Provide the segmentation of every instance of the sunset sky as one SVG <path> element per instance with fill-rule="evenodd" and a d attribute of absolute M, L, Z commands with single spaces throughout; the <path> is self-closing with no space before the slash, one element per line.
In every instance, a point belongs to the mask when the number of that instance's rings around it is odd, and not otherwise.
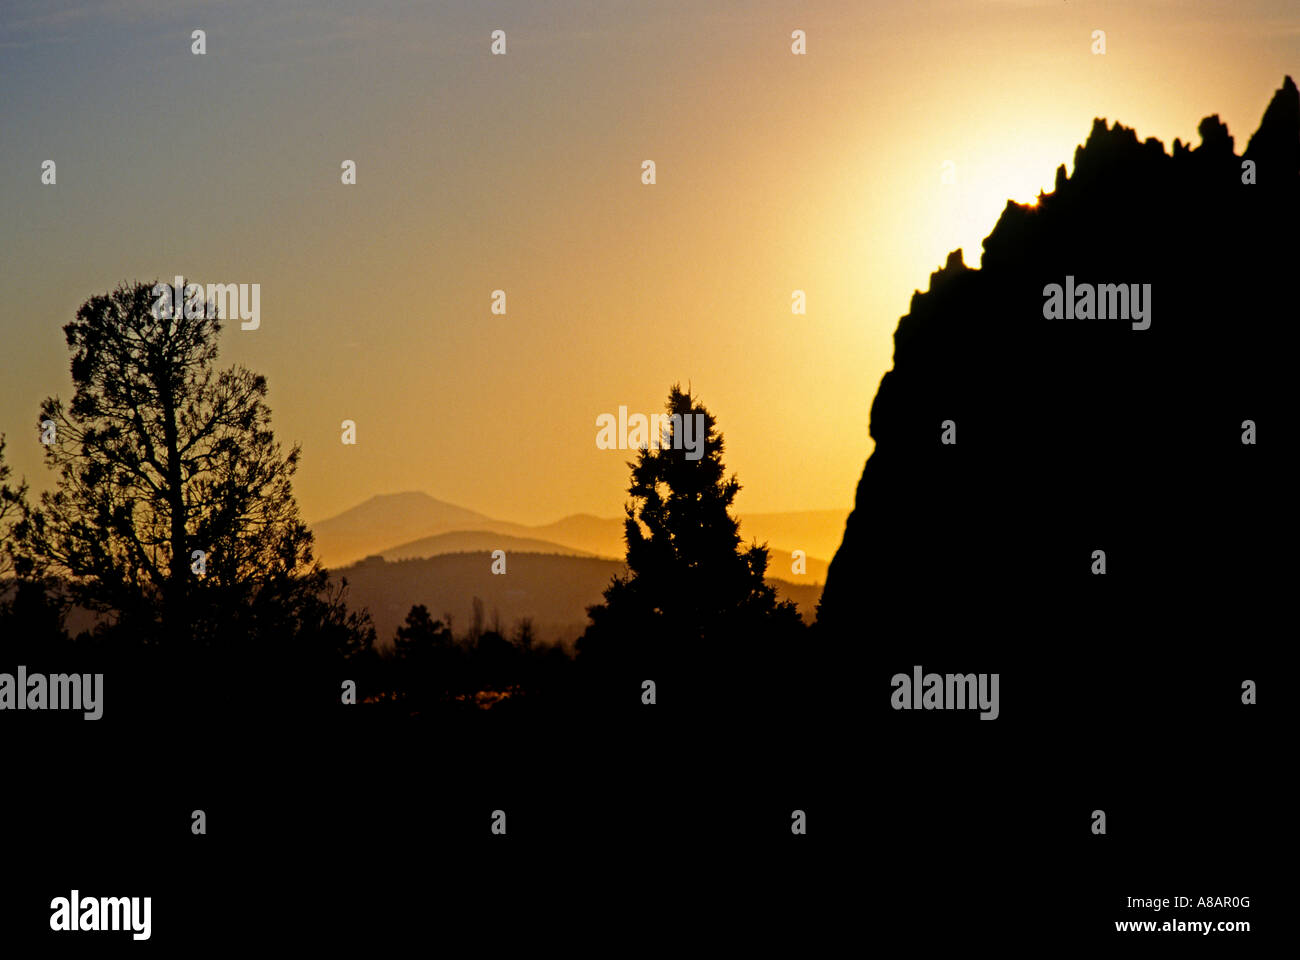
<path fill-rule="evenodd" d="M 868 453 L 868 408 L 892 356 L 892 333 L 911 296 L 957 246 L 972 266 L 1007 197 L 1027 201 L 1050 184 L 1098 115 L 1134 127 L 1140 137 L 1196 142 L 1199 119 L 1217 112 L 1243 149 L 1284 74 L 1300 75 L 1300 8 L 1294 0 L 778 2 L 183 3 L 165 0 L 76 5 L 39 0 L 5 4 L 0 19 L 0 281 L 0 428 L 14 472 L 46 488 L 35 421 L 42 397 L 72 394 L 62 327 L 85 299 L 129 279 L 261 284 L 261 329 L 224 325 L 220 360 L 266 373 L 277 435 L 304 448 L 295 489 L 307 520 L 322 519 L 375 494 L 414 489 L 504 519 L 541 524 L 573 512 L 621 514 L 631 452 L 596 449 L 600 413 L 660 412 L 673 382 L 692 385 L 726 435 L 726 465 L 741 478 L 740 512 L 848 508 Z M 357 421 L 358 445 L 340 444 L 341 420 Z M 492 30 L 506 30 L 507 55 L 489 55 Z M 792 290 L 807 291 L 807 316 L 791 315 Z M 357 186 L 340 184 L 342 161 L 357 161 Z M 506 290 L 507 316 L 490 313 L 491 291 Z M 207 54 L 191 54 L 191 30 L 206 30 Z M 44 160 L 57 162 L 57 185 L 40 184 Z M 791 54 L 793 30 L 807 32 L 807 55 Z M 657 184 L 641 184 L 641 162 L 656 161 Z M 1106 55 L 1091 53 L 1093 29 L 1106 31 Z M 952 161 L 956 184 L 942 183 L 944 161 Z"/>

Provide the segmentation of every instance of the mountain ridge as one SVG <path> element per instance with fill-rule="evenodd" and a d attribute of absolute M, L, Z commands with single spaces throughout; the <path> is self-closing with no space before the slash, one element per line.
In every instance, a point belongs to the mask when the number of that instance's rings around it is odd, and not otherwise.
<path fill-rule="evenodd" d="M 606 518 L 587 513 L 570 514 L 550 523 L 533 526 L 493 518 L 415 490 L 374 496 L 349 509 L 309 525 L 315 535 L 317 556 L 326 567 L 342 567 L 372 555 L 408 554 L 412 543 L 456 533 L 488 533 L 525 541 L 540 541 L 557 552 L 620 559 L 624 556 L 623 518 Z M 806 574 L 822 582 L 829 562 L 821 558 L 834 554 L 848 509 L 798 511 L 742 515 L 740 533 L 744 544 L 754 539 L 767 543 L 772 553 L 771 569 L 790 569 L 792 550 L 801 549 L 805 552 Z"/>

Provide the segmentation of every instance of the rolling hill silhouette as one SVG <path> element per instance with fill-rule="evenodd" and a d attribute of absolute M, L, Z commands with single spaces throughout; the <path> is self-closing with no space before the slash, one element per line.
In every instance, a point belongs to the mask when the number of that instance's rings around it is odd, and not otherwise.
<path fill-rule="evenodd" d="M 490 552 L 485 550 L 390 562 L 374 557 L 333 573 L 348 580 L 350 605 L 369 609 L 380 643 L 387 644 L 414 604 L 424 604 L 435 618 L 451 613 L 455 630 L 461 633 L 470 622 L 473 597 L 481 598 L 488 626 L 497 613 L 507 633 L 519 618 L 532 617 L 539 642 L 571 645 L 587 625 L 586 607 L 599 602 L 612 576 L 626 572 L 623 562 L 604 558 L 535 553 L 507 553 L 507 574 L 492 575 Z M 796 583 L 769 577 L 781 598 L 795 600 L 805 620 L 811 622 L 821 590 L 820 585 Z"/>
<path fill-rule="evenodd" d="M 449 554 L 474 552 L 491 554 L 495 550 L 503 550 L 509 555 L 524 553 L 557 554 L 579 556 L 595 556 L 590 553 L 540 539 L 521 537 L 481 530 L 458 530 L 410 541 L 381 551 L 378 555 L 388 561 L 423 558 Z"/>

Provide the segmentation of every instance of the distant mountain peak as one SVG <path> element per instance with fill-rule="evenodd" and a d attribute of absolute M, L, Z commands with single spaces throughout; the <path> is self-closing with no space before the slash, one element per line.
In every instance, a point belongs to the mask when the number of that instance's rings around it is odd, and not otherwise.
<path fill-rule="evenodd" d="M 431 503 L 444 504 L 448 506 L 456 506 L 447 502 L 434 497 L 422 491 L 410 490 L 390 493 L 378 494 L 373 495 L 362 503 L 383 503 L 393 505 L 405 503 Z"/>
<path fill-rule="evenodd" d="M 391 501 L 405 499 L 437 499 L 422 491 L 408 490 L 389 493 L 371 495 L 370 500 L 387 500 Z"/>
<path fill-rule="evenodd" d="M 491 520 L 484 515 L 460 506 L 440 500 L 420 491 L 404 491 L 395 493 L 375 495 L 355 506 L 311 525 L 317 546 L 316 554 L 327 566 L 369 555 L 383 548 L 451 528 L 476 527 Z"/>
<path fill-rule="evenodd" d="M 434 497 L 422 491 L 401 491 L 392 493 L 375 494 L 358 504 L 322 522 L 326 524 L 360 511 L 372 511 L 379 509 L 396 511 L 401 510 L 441 510 L 465 516 L 481 517 L 486 515 Z"/>

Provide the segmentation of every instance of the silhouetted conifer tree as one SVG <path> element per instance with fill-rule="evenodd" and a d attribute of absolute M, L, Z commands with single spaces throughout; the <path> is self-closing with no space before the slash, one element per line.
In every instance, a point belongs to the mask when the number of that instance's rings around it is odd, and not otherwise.
<path fill-rule="evenodd" d="M 641 449 L 634 464 L 625 521 L 628 575 L 614 578 L 604 593 L 605 602 L 588 608 L 591 622 L 578 644 L 580 656 L 588 665 L 688 663 L 703 668 L 765 658 L 777 645 L 802 635 L 803 625 L 793 602 L 778 602 L 774 588 L 764 580 L 769 555 L 765 545 L 741 546 L 737 520 L 729 513 L 740 484 L 736 477 L 724 477 L 723 438 L 707 410 L 675 384 L 666 405 L 667 413 L 683 419 L 670 421 L 660 446 Z"/>
<path fill-rule="evenodd" d="M 180 311 L 155 311 L 154 284 L 136 283 L 87 300 L 64 330 L 72 355 L 73 400 L 66 406 L 54 396 L 41 403 L 40 421 L 53 421 L 55 435 L 45 448 L 46 464 L 57 473 L 57 487 L 26 511 L 15 532 L 36 573 L 66 580 L 76 603 L 113 615 L 119 631 L 138 641 L 172 641 L 171 646 L 240 649 L 259 640 L 258 655 L 328 660 L 367 649 L 374 635 L 367 616 L 346 611 L 341 589 L 329 589 L 325 572 L 312 558 L 312 536 L 300 519 L 291 488 L 300 448 L 283 453 L 271 430 L 265 378 L 241 366 L 216 369 L 220 323 L 211 304 L 195 318 Z"/>

